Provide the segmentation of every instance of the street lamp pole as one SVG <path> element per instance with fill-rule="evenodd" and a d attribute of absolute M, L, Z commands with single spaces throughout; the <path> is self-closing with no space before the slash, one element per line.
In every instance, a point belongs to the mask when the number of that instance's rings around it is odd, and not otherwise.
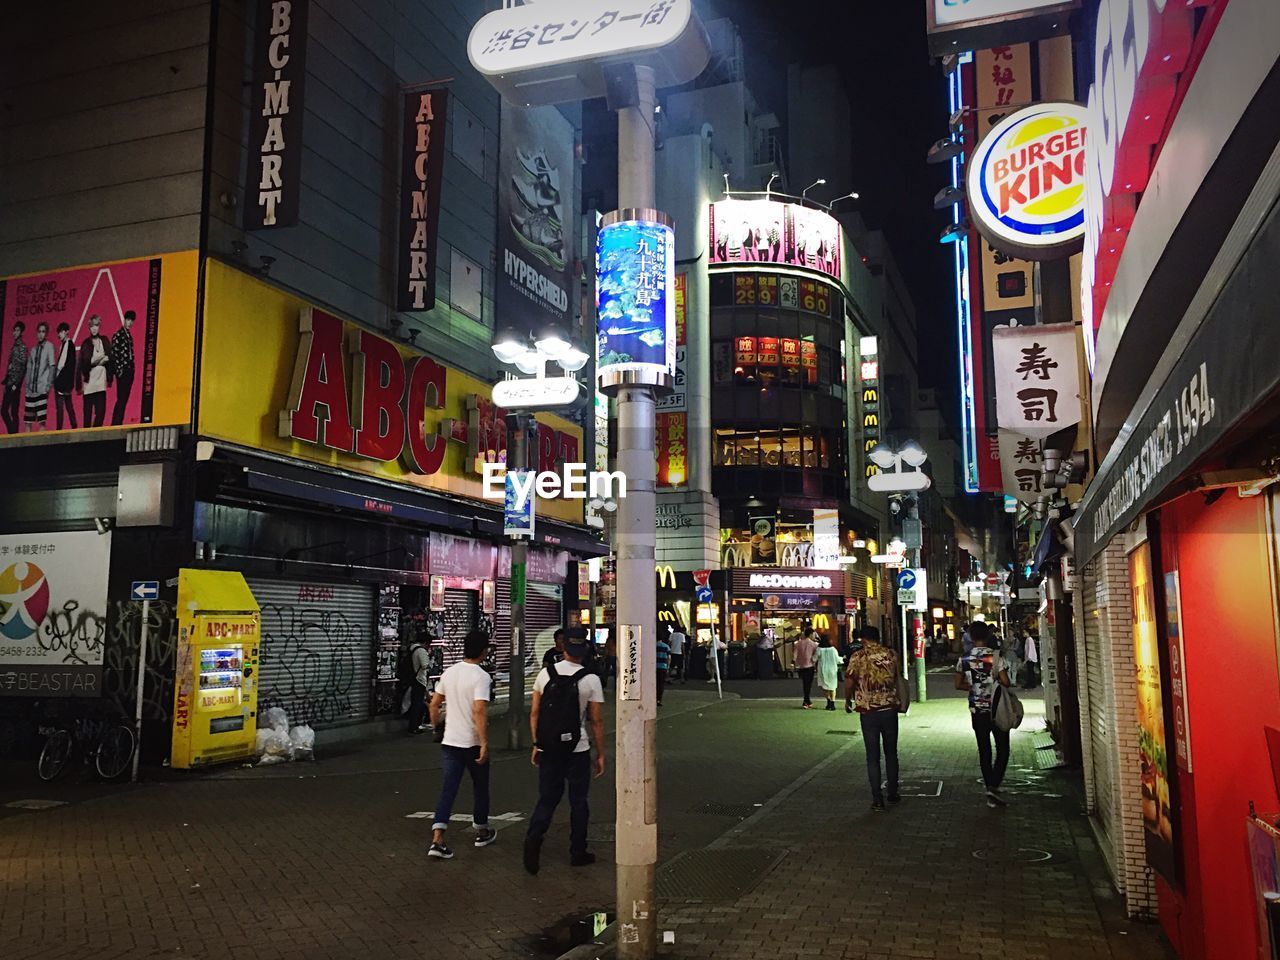
<path fill-rule="evenodd" d="M 652 636 L 656 612 L 655 560 L 656 526 L 655 400 L 652 386 L 624 385 L 617 392 L 618 439 L 616 465 L 626 478 L 626 496 L 618 499 L 615 545 L 617 588 L 617 618 L 620 670 L 615 744 L 617 893 L 620 960 L 652 960 L 657 945 L 655 889 L 657 838 L 655 730 L 656 716 L 656 638 Z M 631 94 L 618 104 L 618 209 L 651 209 L 656 206 L 654 109 L 655 105 L 655 75 L 652 67 L 636 65 Z M 639 699 L 625 699 L 622 678 L 631 643 L 638 644 Z"/>
<path fill-rule="evenodd" d="M 522 536 L 512 537 L 511 550 L 510 607 L 512 650 L 509 670 L 508 747 L 512 750 L 527 750 L 528 715 L 525 702 L 525 671 L 528 654 L 525 624 L 525 604 L 527 577 L 528 539 Z M 528 414 L 516 413 L 509 415 L 508 469 L 525 470 L 527 465 Z"/>

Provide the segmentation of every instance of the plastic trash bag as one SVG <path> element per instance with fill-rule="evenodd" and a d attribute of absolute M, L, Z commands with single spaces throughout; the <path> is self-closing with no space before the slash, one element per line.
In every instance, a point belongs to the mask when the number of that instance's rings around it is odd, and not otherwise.
<path fill-rule="evenodd" d="M 304 724 L 293 727 L 289 732 L 289 737 L 292 747 L 294 760 L 314 759 L 314 751 L 315 733 L 312 727 Z"/>
<path fill-rule="evenodd" d="M 258 765 L 268 765 L 283 762 L 287 762 L 293 759 L 293 746 L 286 728 L 273 728 L 263 731 L 259 731 L 259 743 L 261 747 L 261 758 Z"/>
<path fill-rule="evenodd" d="M 287 715 L 286 711 L 280 707 L 271 707 L 266 712 L 266 727 L 283 731 L 287 731 L 289 727 Z"/>

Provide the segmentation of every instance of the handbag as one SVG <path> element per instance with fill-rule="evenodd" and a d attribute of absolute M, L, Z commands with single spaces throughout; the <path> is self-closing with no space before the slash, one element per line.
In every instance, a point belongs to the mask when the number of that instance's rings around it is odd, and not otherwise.
<path fill-rule="evenodd" d="M 900 669 L 897 669 L 895 663 L 896 690 L 898 701 L 897 713 L 904 714 L 908 712 L 910 704 L 910 690 L 906 679 L 902 674 Z"/>
<path fill-rule="evenodd" d="M 1019 699 L 1010 688 L 997 683 L 994 695 L 993 712 L 993 721 L 995 726 L 1002 731 L 1008 732 L 1020 726 L 1024 716 L 1024 708 Z"/>

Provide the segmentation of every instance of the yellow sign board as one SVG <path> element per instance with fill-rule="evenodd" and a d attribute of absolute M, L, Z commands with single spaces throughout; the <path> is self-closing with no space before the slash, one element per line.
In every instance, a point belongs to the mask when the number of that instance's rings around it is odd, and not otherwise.
<path fill-rule="evenodd" d="M 209 260 L 206 276 L 199 429 L 203 436 L 427 490 L 483 501 L 482 463 L 504 458 L 505 431 L 491 402 L 490 385 L 397 342 L 326 313 L 293 296 L 219 262 Z M 562 417 L 538 413 L 534 452 L 536 470 L 558 469 L 563 462 L 581 462 L 583 430 Z M 575 523 L 583 523 L 583 500 L 539 500 L 538 515 Z"/>
<path fill-rule="evenodd" d="M 71 433 L 118 428 L 183 425 L 190 423 L 197 293 L 198 255 L 194 250 L 131 260 L 107 262 L 0 279 L 0 361 L 9 366 L 17 359 L 23 366 L 22 385 L 0 422 L 0 440 L 34 433 Z"/>

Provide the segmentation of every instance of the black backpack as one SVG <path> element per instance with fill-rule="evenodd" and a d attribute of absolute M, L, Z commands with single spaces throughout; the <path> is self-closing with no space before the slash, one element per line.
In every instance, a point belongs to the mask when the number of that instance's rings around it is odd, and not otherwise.
<path fill-rule="evenodd" d="M 414 650 L 422 645 L 416 642 L 407 650 L 401 649 L 397 657 L 396 672 L 397 680 L 404 685 L 414 682 L 416 678 L 416 672 L 413 665 Z"/>
<path fill-rule="evenodd" d="M 568 754 L 574 751 L 580 742 L 582 729 L 582 713 L 578 690 L 580 681 L 589 674 L 585 667 L 570 675 L 563 675 L 552 666 L 549 670 L 549 680 L 541 694 L 536 734 L 536 746 L 544 752 Z"/>

